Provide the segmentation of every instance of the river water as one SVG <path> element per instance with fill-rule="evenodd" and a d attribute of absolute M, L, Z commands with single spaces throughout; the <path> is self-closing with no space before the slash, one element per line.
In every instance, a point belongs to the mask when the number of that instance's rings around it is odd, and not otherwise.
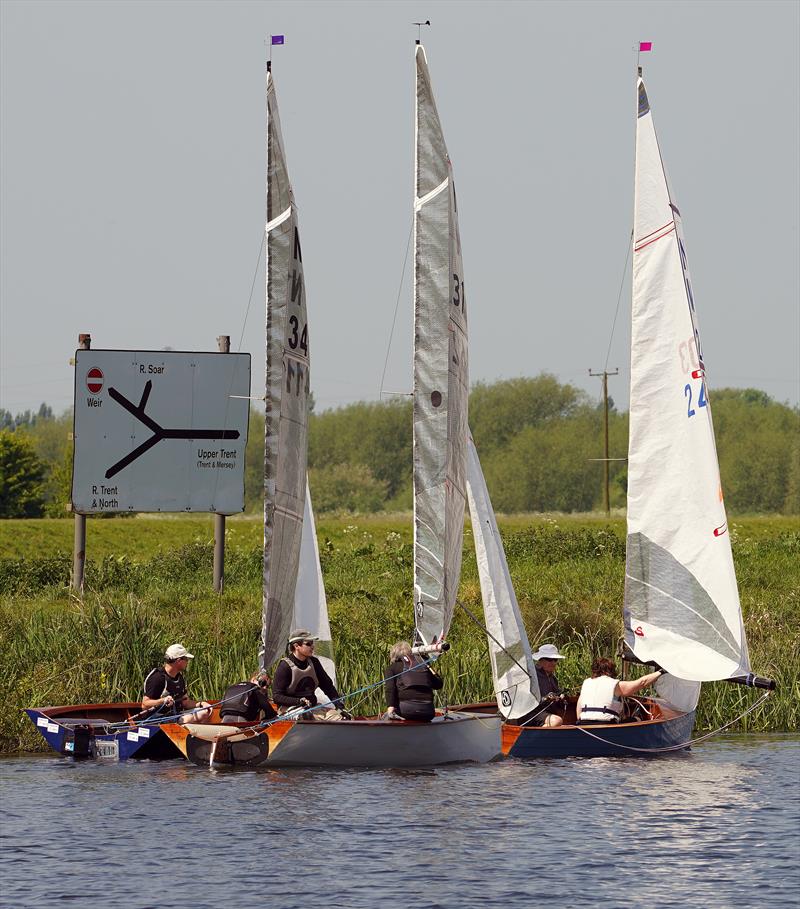
<path fill-rule="evenodd" d="M 230 769 L 214 771 L 179 762 L 76 763 L 55 755 L 0 759 L 2 826 L 0 833 L 0 906 L 17 908 L 68 905 L 133 909 L 168 906 L 370 909 L 387 906 L 471 909 L 477 907 L 668 909 L 672 907 L 800 907 L 800 736 L 737 736 L 712 740 L 687 753 L 654 758 L 572 759 L 454 766 L 419 771 Z"/>

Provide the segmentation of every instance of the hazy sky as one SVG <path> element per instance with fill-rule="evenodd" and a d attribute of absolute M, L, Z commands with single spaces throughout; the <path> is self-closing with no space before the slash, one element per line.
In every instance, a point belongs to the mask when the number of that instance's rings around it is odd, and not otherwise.
<path fill-rule="evenodd" d="M 89 331 L 97 348 L 215 349 L 217 334 L 230 334 L 234 348 L 253 352 L 254 395 L 263 392 L 264 263 L 255 275 L 264 222 L 264 36 L 284 33 L 287 43 L 272 54 L 284 136 L 300 216 L 312 352 L 312 386 L 319 409 L 378 396 L 410 229 L 413 172 L 414 20 L 431 18 L 423 36 L 457 184 L 470 325 L 472 381 L 550 372 L 597 395 L 600 385 L 586 371 L 604 367 L 631 227 L 636 41 L 653 40 L 653 52 L 641 57 L 656 127 L 681 211 L 710 386 L 757 386 L 782 401 L 800 399 L 798 251 L 798 37 L 800 5 L 796 2 L 342 2 L 25 2 L 2 0 L 2 284 L 0 406 L 15 412 L 48 402 L 60 413 L 72 402 L 72 356 L 79 332 Z M 384 388 L 410 390 L 411 300 L 407 266 Z M 608 365 L 623 373 L 609 382 L 611 394 L 627 409 L 629 269 Z"/>

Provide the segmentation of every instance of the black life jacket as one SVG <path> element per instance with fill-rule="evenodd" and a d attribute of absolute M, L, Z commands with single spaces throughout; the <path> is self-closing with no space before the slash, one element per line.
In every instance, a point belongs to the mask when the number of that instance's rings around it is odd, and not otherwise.
<path fill-rule="evenodd" d="M 250 710 L 250 696 L 257 687 L 253 682 L 244 681 L 232 685 L 225 691 L 221 707 L 222 715 L 240 716 L 244 719 L 256 718 L 249 716 Z"/>
<path fill-rule="evenodd" d="M 413 668 L 408 668 L 408 664 L 403 661 L 399 661 L 395 665 L 402 664 L 402 673 L 396 680 L 399 700 L 414 700 L 433 701 L 432 687 L 428 668 L 424 665 L 418 665 Z"/>

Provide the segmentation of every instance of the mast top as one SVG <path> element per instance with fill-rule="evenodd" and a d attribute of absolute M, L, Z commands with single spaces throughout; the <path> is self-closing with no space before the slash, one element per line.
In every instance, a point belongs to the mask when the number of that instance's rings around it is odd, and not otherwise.
<path fill-rule="evenodd" d="M 411 24 L 417 26 L 418 30 L 418 36 L 415 42 L 416 46 L 421 44 L 421 27 L 426 26 L 431 26 L 430 20 L 427 20 L 423 22 L 415 22 Z"/>

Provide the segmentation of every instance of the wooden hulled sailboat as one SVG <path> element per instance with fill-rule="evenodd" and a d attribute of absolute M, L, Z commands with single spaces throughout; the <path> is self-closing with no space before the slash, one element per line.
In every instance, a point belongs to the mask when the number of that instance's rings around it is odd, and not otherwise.
<path fill-rule="evenodd" d="M 627 660 L 661 667 L 667 674 L 655 683 L 659 697 L 629 699 L 637 718 L 588 728 L 576 726 L 574 700 L 568 707 L 563 727 L 528 727 L 514 722 L 539 698 L 535 673 L 518 609 L 502 610 L 504 581 L 478 553 L 488 628 L 499 628 L 505 652 L 495 647 L 493 665 L 498 705 L 504 717 L 503 751 L 519 757 L 639 754 L 678 747 L 690 741 L 701 682 L 721 679 L 770 689 L 775 683 L 755 676 L 751 671 L 721 490 L 705 370 L 680 215 L 665 170 L 640 69 L 637 85 L 637 106 L 627 533 L 624 621 Z M 498 549 L 507 580 L 507 570 L 476 454 L 470 474 L 474 535 Z M 521 660 L 514 666 L 508 658 L 516 653 Z"/>
<path fill-rule="evenodd" d="M 436 647 L 444 640 L 451 621 L 460 574 L 465 494 L 465 450 L 468 383 L 466 319 L 455 193 L 449 160 L 433 96 L 424 49 L 416 47 L 417 93 L 415 228 L 414 472 L 415 554 L 414 610 L 418 645 Z M 283 652 L 291 625 L 302 625 L 297 597 L 305 595 L 296 589 L 305 493 L 306 433 L 309 358 L 307 322 L 297 221 L 280 131 L 272 73 L 267 72 L 268 142 L 267 416 L 265 470 L 264 607 L 261 663 L 267 669 Z M 246 726 L 172 725 L 163 728 L 182 751 L 198 763 L 216 762 L 311 766 L 420 766 L 461 761 L 488 761 L 500 755 L 499 719 L 449 711 L 426 723 L 363 717 L 333 722 L 316 721 L 306 716 Z"/>

